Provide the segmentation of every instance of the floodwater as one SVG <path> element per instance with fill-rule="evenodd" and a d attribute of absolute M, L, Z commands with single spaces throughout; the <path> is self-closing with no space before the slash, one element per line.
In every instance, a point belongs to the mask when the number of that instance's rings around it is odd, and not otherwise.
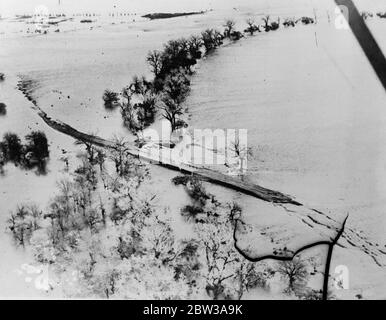
<path fill-rule="evenodd" d="M 208 27 L 221 28 L 225 18 L 232 17 L 244 28 L 243 22 L 248 16 L 266 13 L 283 16 L 318 15 L 318 24 L 314 26 L 300 26 L 269 33 L 262 33 L 223 47 L 200 64 L 196 74 L 192 80 L 192 92 L 186 104 L 191 115 L 190 126 L 196 128 L 232 128 L 248 129 L 248 145 L 254 150 L 254 157 L 248 163 L 248 178 L 262 185 L 287 193 L 312 206 L 324 209 L 332 215 L 336 212 L 350 213 L 350 226 L 362 231 L 383 247 L 386 241 L 383 230 L 385 224 L 386 153 L 383 148 L 386 137 L 386 95 L 350 31 L 336 29 L 332 19 L 334 6 L 318 7 L 314 1 L 299 0 L 296 7 L 290 1 L 264 1 L 236 10 L 216 10 L 203 15 L 156 21 L 127 18 L 102 18 L 91 24 L 82 24 L 76 19 L 59 25 L 60 32 L 50 32 L 44 35 L 25 33 L 32 26 L 0 19 L 0 71 L 6 74 L 6 81 L 0 83 L 0 101 L 7 104 L 7 115 L 0 118 L 0 137 L 9 130 L 23 136 L 33 129 L 44 130 L 50 142 L 51 158 L 48 164 L 48 175 L 42 176 L 7 165 L 5 175 L 0 177 L 0 230 L 5 231 L 8 214 L 20 203 L 33 202 L 46 206 L 65 165 L 60 159 L 65 155 L 75 156 L 78 150 L 71 139 L 47 127 L 32 110 L 31 105 L 15 87 L 20 79 L 34 80 L 34 96 L 39 106 L 51 116 L 59 119 L 84 132 L 93 132 L 107 139 L 114 135 L 131 136 L 122 125 L 119 111 L 105 111 L 101 97 L 105 89 L 119 90 L 130 82 L 134 75 L 150 75 L 144 59 L 148 51 L 161 48 L 167 40 L 198 33 Z M 22 270 L 22 264 L 33 262 L 29 254 L 21 249 L 15 250 L 8 234 L 0 231 L 0 297 L 47 296 L 44 292 L 37 291 Z M 385 278 L 384 268 L 375 267 L 371 275 L 365 274 L 373 261 L 351 253 L 347 256 L 339 250 L 336 260 L 349 266 L 355 276 L 355 285 L 372 289 L 376 298 L 382 293 L 378 281 Z M 386 53 L 385 21 L 374 19 L 367 22 Z M 328 22 L 327 9 L 332 14 Z"/>
<path fill-rule="evenodd" d="M 386 238 L 384 233 L 386 204 L 386 95 L 384 90 L 350 30 L 336 29 L 333 20 L 329 22 L 327 14 L 320 14 L 317 25 L 285 29 L 277 33 L 259 34 L 244 41 L 224 47 L 202 63 L 193 80 L 192 91 L 187 103 L 191 114 L 190 125 L 196 128 L 248 129 L 248 146 L 253 148 L 253 155 L 249 161 L 247 178 L 261 185 L 293 196 L 302 202 L 325 211 L 332 215 L 349 214 L 349 226 L 361 231 L 372 241 L 378 242 L 380 248 L 385 248 Z M 361 258 L 347 257 L 338 250 L 339 254 L 334 260 L 348 266 L 356 278 L 353 283 L 361 281 L 373 289 L 373 284 L 362 278 L 369 276 L 366 266 L 372 261 L 362 262 Z M 367 23 L 386 54 L 385 21 L 374 19 Z M 363 262 L 362 271 L 356 271 Z M 384 288 L 385 282 L 377 284 Z"/>

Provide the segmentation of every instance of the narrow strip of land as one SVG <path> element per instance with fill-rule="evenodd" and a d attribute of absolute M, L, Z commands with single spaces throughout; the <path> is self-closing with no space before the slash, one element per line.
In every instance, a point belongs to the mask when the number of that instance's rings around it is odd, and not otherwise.
<path fill-rule="evenodd" d="M 155 161 L 152 157 L 146 155 L 146 153 L 141 151 L 141 149 L 134 146 L 126 146 L 126 152 L 131 155 L 139 158 L 145 161 L 153 163 L 167 168 L 172 170 L 179 171 L 186 174 L 193 174 L 201 179 L 247 194 L 268 202 L 283 204 L 290 204 L 298 206 L 303 205 L 289 196 L 277 191 L 271 190 L 249 182 L 245 182 L 240 179 L 218 172 L 205 168 L 180 163 L 176 164 L 168 159 L 159 159 L 159 161 Z M 113 142 L 94 135 L 87 134 L 79 131 L 67 124 L 51 118 L 43 111 L 39 107 L 35 106 L 38 111 L 38 115 L 52 128 L 56 130 L 72 137 L 78 140 L 90 143 L 100 147 L 117 148 L 117 144 Z"/>

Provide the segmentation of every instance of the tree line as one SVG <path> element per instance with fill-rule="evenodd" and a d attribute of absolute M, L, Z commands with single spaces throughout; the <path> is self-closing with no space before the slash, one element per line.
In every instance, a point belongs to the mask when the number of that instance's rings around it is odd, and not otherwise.
<path fill-rule="evenodd" d="M 104 103 L 106 108 L 120 107 L 124 125 L 134 133 L 137 133 L 150 125 L 154 122 L 157 112 L 160 112 L 162 117 L 169 121 L 173 131 L 187 125 L 181 117 L 184 112 L 183 105 L 190 90 L 190 77 L 193 72 L 193 68 L 201 58 L 209 54 L 224 43 L 225 38 L 234 41 L 241 40 L 245 33 L 252 35 L 256 32 L 267 32 L 277 30 L 280 26 L 280 18 L 276 21 L 271 21 L 270 16 L 264 16 L 262 25 L 257 25 L 254 19 L 248 18 L 246 22 L 249 27 L 242 32 L 236 31 L 236 22 L 230 19 L 225 22 L 223 32 L 213 29 L 206 29 L 199 35 L 192 35 L 191 37 L 168 41 L 161 50 L 150 51 L 145 57 L 154 79 L 148 80 L 143 76 L 135 76 L 132 82 L 119 93 L 111 90 L 105 90 L 103 97 Z M 286 19 L 282 26 L 294 26 L 298 23 L 308 24 L 316 22 L 313 18 L 303 17 L 299 19 Z"/>
<path fill-rule="evenodd" d="M 44 132 L 40 131 L 33 131 L 25 136 L 26 143 L 24 145 L 17 134 L 9 132 L 4 134 L 3 139 L 0 143 L 0 172 L 3 172 L 3 167 L 10 162 L 17 166 L 28 169 L 37 168 L 37 172 L 41 174 L 45 173 L 46 167 L 46 163 L 49 157 L 49 146 L 47 138 Z"/>

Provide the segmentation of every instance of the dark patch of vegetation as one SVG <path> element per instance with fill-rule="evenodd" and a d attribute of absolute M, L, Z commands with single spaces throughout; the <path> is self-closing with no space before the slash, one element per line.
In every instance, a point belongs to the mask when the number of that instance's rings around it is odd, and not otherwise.
<path fill-rule="evenodd" d="M 305 261 L 304 261 L 299 258 L 295 257 L 292 261 L 284 261 L 280 262 L 277 271 L 287 282 L 287 286 L 286 291 L 288 293 L 295 293 L 295 294 L 299 293 L 302 288 L 304 288 L 304 284 L 309 276 L 307 269 L 307 265 Z"/>
<path fill-rule="evenodd" d="M 34 231 L 40 229 L 39 220 L 42 216 L 42 212 L 35 206 L 26 206 L 22 205 L 17 208 L 15 213 L 10 215 L 12 216 L 8 220 L 8 228 L 12 233 L 14 239 L 18 245 L 23 245 L 28 244 Z"/>
<path fill-rule="evenodd" d="M 160 19 L 164 19 L 173 18 L 177 17 L 195 15 L 202 14 L 206 13 L 203 11 L 199 11 L 201 12 L 195 12 L 177 13 L 155 13 L 143 15 L 142 17 L 147 18 L 151 20 Z"/>
<path fill-rule="evenodd" d="M 84 19 L 79 21 L 81 22 L 79 23 L 91 23 L 94 21 L 89 19 Z"/>
<path fill-rule="evenodd" d="M 314 18 L 303 16 L 305 17 L 301 17 L 298 21 L 299 21 L 303 24 L 306 25 L 310 24 L 314 24 L 315 23 L 315 19 Z"/>
<path fill-rule="evenodd" d="M 364 20 L 367 20 L 369 18 L 373 18 L 373 13 L 365 11 L 360 13 L 362 14 L 361 15 Z"/>
<path fill-rule="evenodd" d="M 206 201 L 210 198 L 202 184 L 202 182 L 197 178 L 193 176 L 189 179 L 189 180 L 186 186 L 187 191 L 190 197 L 194 200 L 199 204 L 201 205 L 205 205 Z"/>
<path fill-rule="evenodd" d="M 172 179 L 172 182 L 176 185 L 181 185 L 185 186 L 188 195 L 202 207 L 210 197 L 207 193 L 201 182 L 197 177 L 193 176 L 177 176 Z"/>
<path fill-rule="evenodd" d="M 202 206 L 188 205 L 187 205 L 181 209 L 181 213 L 184 218 L 188 221 L 190 222 L 191 221 L 198 222 L 198 217 L 199 215 L 204 213 L 205 212 Z"/>
<path fill-rule="evenodd" d="M 284 26 L 287 27 L 295 27 L 296 23 L 296 20 L 293 18 L 286 18 L 284 22 L 283 23 Z"/>
<path fill-rule="evenodd" d="M 225 37 L 230 38 L 231 35 L 235 28 L 236 23 L 235 22 L 235 21 L 230 19 L 224 22 L 226 23 L 223 26 L 225 27 L 224 34 Z"/>
<path fill-rule="evenodd" d="M 221 45 L 223 44 L 224 37 L 219 31 L 212 29 L 207 29 L 201 33 L 203 44 L 207 53 L 208 53 L 215 49 Z"/>
<path fill-rule="evenodd" d="M 20 139 L 17 134 L 11 133 L 6 133 L 3 137 L 2 143 L 1 141 L 0 144 L 0 149 L 3 155 L 4 159 L 6 159 L 6 161 L 10 161 L 16 163 L 14 164 L 18 164 L 21 160 L 24 154 L 23 151 L 23 146 Z"/>
<path fill-rule="evenodd" d="M 26 169 L 30 169 L 37 168 L 37 173 L 42 174 L 46 173 L 46 163 L 49 156 L 49 150 L 48 141 L 44 132 L 38 131 L 33 131 L 25 137 L 27 143 L 23 145 L 18 135 L 13 133 L 6 133 L 0 143 L 0 168 L 8 162 L 11 162 Z"/>
<path fill-rule="evenodd" d="M 6 104 L 4 103 L 0 103 L 0 116 L 2 116 L 6 115 L 7 110 L 6 109 Z"/>
<path fill-rule="evenodd" d="M 5 79 L 5 74 L 4 73 L 0 73 L 0 81 L 6 80 Z"/>
<path fill-rule="evenodd" d="M 378 12 L 377 15 L 379 18 L 386 18 L 386 12 L 381 13 L 383 12 Z"/>
<path fill-rule="evenodd" d="M 248 26 L 249 27 L 245 29 L 244 32 L 249 33 L 252 35 L 257 31 L 257 32 L 261 32 L 259 26 L 257 26 L 254 19 L 250 18 L 246 20 L 246 22 Z"/>
<path fill-rule="evenodd" d="M 229 19 L 229 20 L 226 21 L 224 25 L 225 28 L 224 33 L 224 37 L 234 41 L 236 41 L 242 38 L 243 36 L 243 34 L 235 29 L 236 24 L 235 21 Z"/>
<path fill-rule="evenodd" d="M 185 175 L 183 176 L 177 176 L 173 178 L 172 177 L 172 182 L 176 185 L 182 185 L 186 186 L 186 185 L 190 179 L 190 176 Z"/>
<path fill-rule="evenodd" d="M 103 95 L 104 104 L 106 108 L 112 108 L 117 105 L 117 104 L 119 100 L 119 94 L 115 92 L 108 89 L 106 89 Z"/>
<path fill-rule="evenodd" d="M 163 93 L 161 97 L 162 103 L 160 107 L 162 111 L 162 116 L 170 122 L 172 131 L 173 131 L 183 126 L 183 122 L 179 121 L 178 117 L 183 114 L 183 104 L 190 90 L 190 81 L 185 71 L 181 70 L 171 72 L 169 76 L 165 79 Z"/>
<path fill-rule="evenodd" d="M 280 26 L 280 18 L 278 18 L 277 22 L 271 22 L 270 24 L 270 16 L 268 15 L 262 18 L 262 19 L 264 23 L 264 28 L 266 32 L 278 30 Z"/>

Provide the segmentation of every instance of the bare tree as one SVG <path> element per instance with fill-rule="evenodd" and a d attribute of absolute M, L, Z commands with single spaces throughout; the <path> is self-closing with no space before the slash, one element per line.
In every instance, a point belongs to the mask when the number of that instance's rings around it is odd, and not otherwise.
<path fill-rule="evenodd" d="M 252 18 L 248 18 L 246 21 L 246 22 L 248 26 L 248 27 L 245 31 L 249 32 L 252 36 L 254 33 L 254 32 L 258 30 L 258 28 L 255 23 L 255 20 Z"/>
<path fill-rule="evenodd" d="M 265 26 L 265 31 L 269 31 L 270 29 L 269 23 L 270 19 L 270 17 L 271 16 L 267 15 L 261 19 L 263 20 L 263 21 L 265 25 L 264 28 Z"/>
<path fill-rule="evenodd" d="M 304 284 L 308 278 L 309 274 L 307 270 L 307 266 L 305 262 L 299 258 L 295 257 L 292 261 L 284 261 L 280 262 L 277 271 L 282 277 L 288 281 L 287 292 L 294 292 L 298 291 L 301 286 L 304 286 Z"/>
<path fill-rule="evenodd" d="M 201 48 L 201 47 L 203 44 L 202 38 L 194 35 L 190 37 L 188 41 L 189 48 L 189 52 L 192 58 L 195 59 L 200 59 L 202 55 Z"/>
<path fill-rule="evenodd" d="M 150 51 L 147 56 L 147 61 L 149 64 L 155 77 L 157 78 L 159 75 L 162 69 L 163 61 L 162 54 L 160 51 L 154 50 L 155 51 Z"/>
<path fill-rule="evenodd" d="M 116 137 L 114 138 L 115 146 L 116 146 L 113 150 L 110 155 L 110 159 L 114 162 L 115 166 L 116 172 L 119 176 L 123 176 L 124 174 L 124 164 L 126 156 L 127 149 L 126 142 L 124 138 L 120 138 Z"/>
<path fill-rule="evenodd" d="M 227 20 L 226 21 L 224 25 L 225 29 L 224 33 L 225 37 L 230 37 L 232 33 L 234 30 L 236 24 L 234 20 L 229 19 Z"/>
<path fill-rule="evenodd" d="M 232 155 L 239 160 L 239 166 L 240 174 L 243 174 L 245 170 L 245 163 L 248 159 L 248 157 L 253 156 L 252 149 L 247 147 L 246 145 L 243 145 L 238 137 L 236 137 L 234 141 L 231 142 L 229 147 L 230 151 L 234 154 Z"/>

